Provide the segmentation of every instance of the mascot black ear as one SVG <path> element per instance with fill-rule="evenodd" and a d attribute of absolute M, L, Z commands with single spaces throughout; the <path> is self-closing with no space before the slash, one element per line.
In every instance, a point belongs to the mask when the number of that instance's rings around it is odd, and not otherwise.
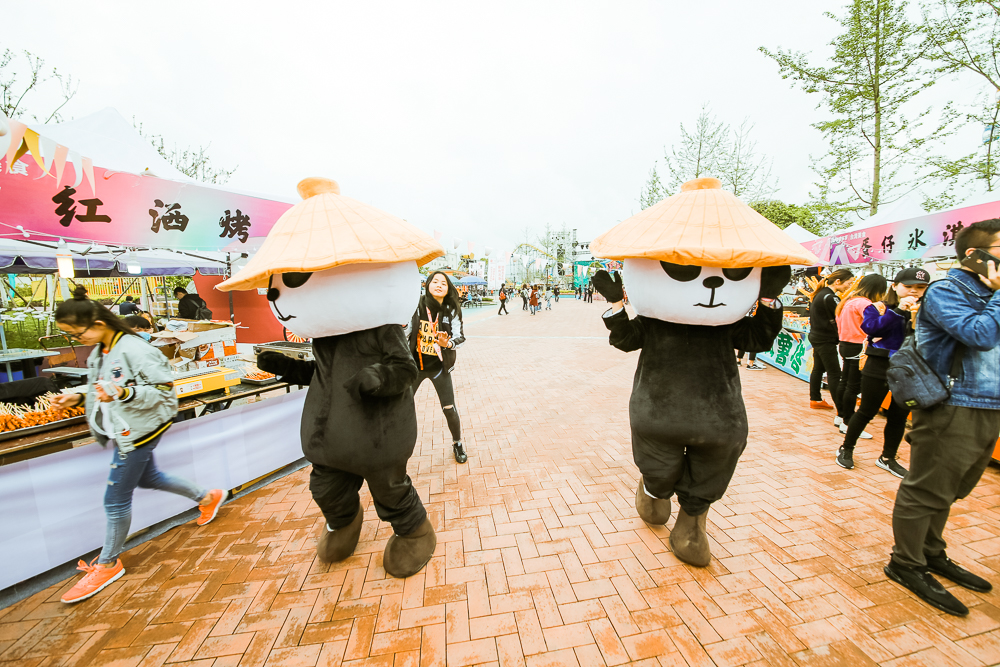
<path fill-rule="evenodd" d="M 791 278 L 791 266 L 781 266 L 763 267 L 761 275 L 760 298 L 777 298 L 788 284 Z"/>

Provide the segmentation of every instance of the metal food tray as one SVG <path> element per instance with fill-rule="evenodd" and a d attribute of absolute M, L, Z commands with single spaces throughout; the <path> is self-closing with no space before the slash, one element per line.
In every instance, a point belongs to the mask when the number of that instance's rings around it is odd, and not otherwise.
<path fill-rule="evenodd" d="M 271 351 L 276 352 L 293 359 L 308 361 L 314 360 L 311 343 L 300 343 L 285 341 L 275 341 L 273 342 L 254 345 L 253 350 L 254 354 L 258 355 L 265 351 Z"/>
<path fill-rule="evenodd" d="M 0 432 L 0 442 L 19 438 L 77 424 L 86 423 L 87 415 L 78 415 L 78 416 L 26 428 L 18 429 L 12 431 Z"/>
<path fill-rule="evenodd" d="M 261 386 L 275 383 L 278 381 L 277 377 L 267 378 L 268 379 L 259 380 L 242 377 L 240 382 L 247 384 Z"/>

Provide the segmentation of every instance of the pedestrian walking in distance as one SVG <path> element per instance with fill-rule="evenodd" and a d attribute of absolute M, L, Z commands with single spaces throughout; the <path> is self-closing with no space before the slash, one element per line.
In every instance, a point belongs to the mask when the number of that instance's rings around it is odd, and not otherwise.
<path fill-rule="evenodd" d="M 509 315 L 509 312 L 506 307 L 506 303 L 508 298 L 506 292 L 505 288 L 501 286 L 498 293 L 498 299 L 500 303 L 500 307 L 498 311 L 498 315 L 507 314 Z"/>

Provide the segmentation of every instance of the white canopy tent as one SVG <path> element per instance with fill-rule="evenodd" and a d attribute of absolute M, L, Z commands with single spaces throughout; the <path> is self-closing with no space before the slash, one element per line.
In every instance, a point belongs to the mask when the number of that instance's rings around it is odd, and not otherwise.
<path fill-rule="evenodd" d="M 796 223 L 793 223 L 782 230 L 798 243 L 814 240 L 820 237 L 805 229 Z"/>
<path fill-rule="evenodd" d="M 147 175 L 169 180 L 187 183 L 196 183 L 201 187 L 212 188 L 274 201 L 297 203 L 298 199 L 244 191 L 225 186 L 197 181 L 184 174 L 166 160 L 138 130 L 113 107 L 107 107 L 99 111 L 81 118 L 61 123 L 44 124 L 21 121 L 41 136 L 63 145 L 91 158 L 94 165 L 110 170 L 140 175 Z M 46 143 L 41 143 L 39 148 L 45 153 Z"/>

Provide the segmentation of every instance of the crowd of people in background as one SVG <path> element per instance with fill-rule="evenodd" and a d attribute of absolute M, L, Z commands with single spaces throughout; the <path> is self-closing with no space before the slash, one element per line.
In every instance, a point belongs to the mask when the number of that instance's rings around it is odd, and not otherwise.
<path fill-rule="evenodd" d="M 497 291 L 497 299 L 499 303 L 498 315 L 510 314 L 508 307 L 508 302 L 515 294 L 522 299 L 522 310 L 527 311 L 530 315 L 534 315 L 544 308 L 544 310 L 552 310 L 553 303 L 558 303 L 563 289 L 557 285 L 550 285 L 522 283 L 520 287 L 503 285 Z M 592 284 L 575 287 L 575 296 L 582 301 L 592 303 L 594 291 Z"/>
<path fill-rule="evenodd" d="M 975 592 L 989 592 L 991 583 L 958 565 L 947 556 L 943 533 L 952 505 L 972 492 L 992 457 L 1000 427 L 1000 260 L 1000 218 L 973 223 L 956 234 L 955 247 L 960 266 L 949 270 L 945 277 L 934 282 L 926 269 L 912 266 L 898 271 L 891 282 L 876 272 L 856 278 L 849 269 L 840 268 L 822 278 L 809 303 L 810 341 L 813 351 L 809 404 L 812 409 L 836 411 L 833 424 L 844 438 L 836 454 L 836 464 L 852 471 L 858 441 L 873 438 L 865 429 L 880 411 L 885 415 L 882 450 L 874 465 L 901 479 L 892 515 L 894 546 L 884 574 L 939 610 L 963 617 L 969 609 L 931 575 L 937 575 Z M 897 390 L 907 377 L 938 379 L 947 397 L 932 404 L 904 403 L 890 391 L 890 381 Z M 904 436 L 909 445 L 909 471 L 896 460 Z M 824 376 L 831 403 L 822 397 Z"/>

